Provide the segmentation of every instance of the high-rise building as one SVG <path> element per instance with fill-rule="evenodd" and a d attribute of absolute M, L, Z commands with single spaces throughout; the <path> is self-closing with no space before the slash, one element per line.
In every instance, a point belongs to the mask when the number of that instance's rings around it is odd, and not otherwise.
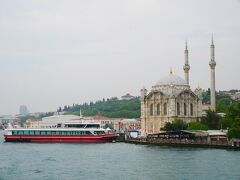
<path fill-rule="evenodd" d="M 21 105 L 19 109 L 19 114 L 22 115 L 27 115 L 29 112 L 26 105 Z"/>

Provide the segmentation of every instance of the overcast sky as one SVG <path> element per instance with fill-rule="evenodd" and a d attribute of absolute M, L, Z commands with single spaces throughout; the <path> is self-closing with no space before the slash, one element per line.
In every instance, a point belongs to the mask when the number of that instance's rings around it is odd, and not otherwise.
<path fill-rule="evenodd" d="M 205 89 L 209 87 L 210 74 L 209 69 L 211 33 L 214 33 L 214 37 L 216 49 L 216 86 L 218 90 L 226 90 L 234 88 L 240 89 L 239 71 L 240 67 L 240 1 L 236 0 L 26 0 L 22 1 L 16 0 L 0 0 L 0 114 L 13 114 L 18 113 L 20 104 L 26 105 L 31 112 L 54 111 L 60 106 L 93 101 L 104 98 L 123 95 L 129 93 L 137 96 L 144 85 L 148 90 L 161 78 L 168 75 L 171 66 L 176 74 L 184 78 L 183 68 L 185 39 L 187 39 L 189 47 L 190 75 L 190 82 L 193 89 L 199 86 Z"/>

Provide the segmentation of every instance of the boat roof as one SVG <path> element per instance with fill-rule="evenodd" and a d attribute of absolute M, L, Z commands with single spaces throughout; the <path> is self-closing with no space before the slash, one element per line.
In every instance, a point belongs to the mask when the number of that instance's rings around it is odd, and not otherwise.
<path fill-rule="evenodd" d="M 87 131 L 105 131 L 105 129 L 101 128 L 95 128 L 97 129 L 91 128 L 12 128 L 8 129 L 4 129 L 7 131 L 84 131 L 82 130 Z"/>

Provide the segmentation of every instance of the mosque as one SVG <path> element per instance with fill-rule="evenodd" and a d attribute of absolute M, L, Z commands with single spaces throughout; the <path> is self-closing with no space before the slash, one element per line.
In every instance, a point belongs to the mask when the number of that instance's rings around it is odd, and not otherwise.
<path fill-rule="evenodd" d="M 141 131 L 142 135 L 152 134 L 155 133 L 159 133 L 161 128 L 164 127 L 167 122 L 172 122 L 176 118 L 182 119 L 185 123 L 193 122 L 200 119 L 202 116 L 202 89 L 198 87 L 193 91 L 190 86 L 189 81 L 189 74 L 190 68 L 188 56 L 188 48 L 186 42 L 185 52 L 184 50 L 185 58 L 185 63 L 183 68 L 185 75 L 185 79 L 182 78 L 174 74 L 171 69 L 168 76 L 163 78 L 154 85 L 149 93 L 145 88 L 141 89 Z M 213 37 L 210 48 L 210 63 L 209 63 L 211 75 L 211 108 L 214 112 L 216 107 L 215 98 L 215 69 L 216 65 L 215 58 L 215 49 Z"/>

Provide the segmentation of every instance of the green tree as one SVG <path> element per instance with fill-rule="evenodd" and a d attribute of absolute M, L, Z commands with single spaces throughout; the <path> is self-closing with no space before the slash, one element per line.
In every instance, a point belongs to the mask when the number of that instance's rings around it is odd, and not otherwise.
<path fill-rule="evenodd" d="M 200 122 L 192 122 L 188 124 L 187 130 L 208 130 L 208 126 L 204 124 L 203 124 Z"/>
<path fill-rule="evenodd" d="M 168 122 L 165 124 L 164 128 L 160 129 L 162 130 L 167 131 L 174 131 L 185 130 L 187 128 L 187 124 L 183 122 L 184 121 L 178 118 L 177 118 L 175 119 L 174 119 L 172 123 Z"/>
<path fill-rule="evenodd" d="M 64 114 L 75 114 L 79 115 L 79 109 L 81 109 L 84 116 L 89 116 L 100 115 L 108 117 L 117 118 L 139 118 L 140 116 L 140 101 L 138 97 L 130 100 L 119 100 L 115 97 L 106 100 L 105 99 L 94 102 L 86 103 L 79 105 L 80 104 L 75 104 L 72 106 L 66 107 L 68 106 L 64 106 L 64 109 L 67 110 Z"/>
<path fill-rule="evenodd" d="M 228 131 L 228 137 L 229 139 L 236 138 L 240 138 L 240 103 L 238 102 L 239 103 L 234 103 L 230 105 L 227 113 L 226 116 L 223 121 L 224 125 L 225 126 L 229 128 Z"/>
<path fill-rule="evenodd" d="M 207 113 L 205 117 L 203 117 L 201 123 L 202 123 L 208 126 L 209 128 L 209 129 L 213 130 L 216 129 L 220 129 L 221 127 L 221 117 L 215 112 L 211 110 L 207 110 L 206 113 Z"/>
<path fill-rule="evenodd" d="M 222 101 L 218 101 L 217 104 L 216 108 L 216 112 L 221 113 L 227 113 L 228 111 L 229 105 Z"/>
<path fill-rule="evenodd" d="M 209 104 L 210 102 L 210 88 L 208 88 L 208 90 L 202 93 L 204 94 L 202 94 L 203 100 L 204 105 L 205 104 Z"/>
<path fill-rule="evenodd" d="M 184 122 L 182 122 L 184 121 L 178 118 L 176 118 L 175 120 L 174 118 L 173 124 L 172 122 L 174 130 L 176 131 L 181 130 L 185 130 L 187 128 L 187 124 Z"/>
<path fill-rule="evenodd" d="M 240 138 L 240 127 L 236 127 L 238 128 L 230 128 L 228 131 L 228 139 L 239 138 Z"/>
<path fill-rule="evenodd" d="M 166 131 L 173 131 L 173 128 L 174 130 L 172 123 L 168 122 L 167 122 L 163 128 L 161 128 L 161 130 Z"/>

